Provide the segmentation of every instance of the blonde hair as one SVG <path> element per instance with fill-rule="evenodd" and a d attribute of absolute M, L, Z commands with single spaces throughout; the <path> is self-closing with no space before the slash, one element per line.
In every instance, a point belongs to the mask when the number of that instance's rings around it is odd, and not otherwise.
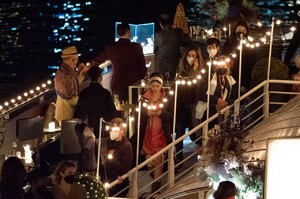
<path fill-rule="evenodd" d="M 300 54 L 297 54 L 295 58 L 295 65 L 297 69 L 300 69 Z"/>
<path fill-rule="evenodd" d="M 68 168 L 74 167 L 77 168 L 77 166 L 75 162 L 67 161 L 61 161 L 57 166 L 51 177 L 54 184 L 59 184 L 61 182 L 62 178 L 60 174 L 60 172 L 66 172 L 64 171 Z"/>

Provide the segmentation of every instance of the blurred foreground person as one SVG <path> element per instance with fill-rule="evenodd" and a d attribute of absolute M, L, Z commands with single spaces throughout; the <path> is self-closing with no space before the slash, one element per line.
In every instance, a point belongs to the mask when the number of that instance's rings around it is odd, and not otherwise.
<path fill-rule="evenodd" d="M 37 199 L 54 199 L 54 197 L 52 193 L 47 187 L 50 183 L 47 170 L 39 168 L 33 170 L 28 173 L 27 181 L 31 184 L 31 192 L 32 198 Z"/>
<path fill-rule="evenodd" d="M 54 187 L 53 185 L 52 191 L 55 198 L 56 199 L 86 199 L 87 197 L 84 187 L 78 184 L 74 183 L 74 180 L 76 175 L 77 169 L 77 165 L 73 162 L 67 161 L 63 161 L 58 164 L 58 165 L 55 170 L 52 177 L 53 177 Z"/>
<path fill-rule="evenodd" d="M 32 198 L 28 195 L 28 191 L 30 190 L 30 186 L 26 186 L 26 180 L 25 182 L 26 175 L 26 171 L 24 166 L 22 162 L 19 158 L 15 157 L 9 157 L 9 158 L 5 160 L 2 166 L 1 176 L 0 187 L 0 198 L 3 199 L 28 199 Z"/>
<path fill-rule="evenodd" d="M 233 183 L 229 181 L 221 181 L 219 185 L 217 190 L 215 191 L 213 195 L 214 199 L 235 199 L 235 195 L 237 194 L 237 189 L 234 183 Z"/>

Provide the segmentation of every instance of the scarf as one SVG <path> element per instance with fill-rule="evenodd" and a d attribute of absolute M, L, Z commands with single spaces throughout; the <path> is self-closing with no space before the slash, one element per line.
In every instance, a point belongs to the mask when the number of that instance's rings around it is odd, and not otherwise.
<path fill-rule="evenodd" d="M 77 76 L 76 70 L 64 63 L 62 63 L 56 73 L 55 78 L 55 88 L 56 94 L 63 98 L 64 99 L 70 99 L 75 96 L 78 96 L 79 94 L 79 82 Z"/>

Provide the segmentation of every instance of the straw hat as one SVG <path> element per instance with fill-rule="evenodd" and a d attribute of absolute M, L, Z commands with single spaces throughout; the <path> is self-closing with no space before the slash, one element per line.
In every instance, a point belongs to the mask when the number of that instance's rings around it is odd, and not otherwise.
<path fill-rule="evenodd" d="M 77 51 L 76 47 L 74 46 L 71 46 L 67 47 L 62 50 L 62 54 L 61 57 L 64 58 L 70 57 L 74 55 L 76 55 L 80 56 L 80 55 Z"/>

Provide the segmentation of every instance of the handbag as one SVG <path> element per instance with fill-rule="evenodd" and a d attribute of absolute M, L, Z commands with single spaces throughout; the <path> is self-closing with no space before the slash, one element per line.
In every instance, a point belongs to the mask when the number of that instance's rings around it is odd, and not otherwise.
<path fill-rule="evenodd" d="M 202 120 L 203 115 L 207 108 L 207 102 L 199 101 L 198 102 L 196 106 L 196 112 L 195 117 L 200 120 L 201 118 Z"/>

